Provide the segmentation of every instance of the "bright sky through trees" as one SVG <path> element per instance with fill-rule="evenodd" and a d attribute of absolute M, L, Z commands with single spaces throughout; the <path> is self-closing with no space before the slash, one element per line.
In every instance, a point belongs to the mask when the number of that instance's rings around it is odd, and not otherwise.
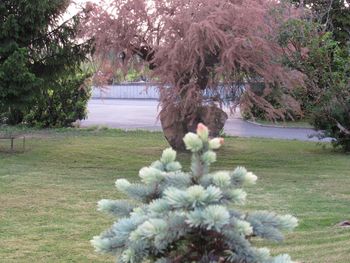
<path fill-rule="evenodd" d="M 63 21 L 65 21 L 77 13 L 85 4 L 89 0 L 74 0 L 69 7 L 66 12 L 63 18 Z M 90 2 L 98 2 L 98 0 L 90 0 Z"/>

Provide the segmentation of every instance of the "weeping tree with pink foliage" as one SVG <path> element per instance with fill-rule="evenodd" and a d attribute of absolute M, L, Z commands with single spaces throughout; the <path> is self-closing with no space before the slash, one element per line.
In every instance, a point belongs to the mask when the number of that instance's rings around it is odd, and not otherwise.
<path fill-rule="evenodd" d="M 89 15 L 84 24 L 84 34 L 89 37 L 93 37 L 95 41 L 96 55 L 103 65 L 114 68 L 126 68 L 131 64 L 141 70 L 147 69 L 148 77 L 159 83 L 161 111 L 159 116 L 165 136 L 172 147 L 181 150 L 184 146 L 182 139 L 187 132 L 193 131 L 199 122 L 208 126 L 212 136 L 217 136 L 225 123 L 228 115 L 221 109 L 225 104 L 233 109 L 238 105 L 246 109 L 253 105 L 257 105 L 266 111 L 267 117 L 271 118 L 282 117 L 287 110 L 299 111 L 297 104 L 290 95 L 293 87 L 303 84 L 301 74 L 284 66 L 282 62 L 283 52 L 277 41 L 277 36 L 281 25 L 292 18 L 298 17 L 300 12 L 282 1 L 272 0 L 113 0 L 106 3 L 88 4 Z M 264 98 L 276 90 L 282 93 L 280 97 L 282 108 L 276 109 Z M 263 86 L 263 94 L 254 93 L 254 88 Z"/>

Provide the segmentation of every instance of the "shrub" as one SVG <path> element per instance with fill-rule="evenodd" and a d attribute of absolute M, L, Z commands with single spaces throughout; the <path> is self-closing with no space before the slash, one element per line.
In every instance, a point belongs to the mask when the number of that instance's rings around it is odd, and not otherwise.
<path fill-rule="evenodd" d="M 76 74 L 78 75 L 67 76 L 66 78 L 59 80 L 54 88 L 50 89 L 44 90 L 42 95 L 28 111 L 24 117 L 24 122 L 32 126 L 45 127 L 64 127 L 71 126 L 74 121 L 84 119 L 87 113 L 86 109 L 91 93 L 91 88 L 84 84 L 88 76 L 85 74 Z"/>
<path fill-rule="evenodd" d="M 181 165 L 176 159 L 176 152 L 170 148 L 164 150 L 160 159 L 149 166 L 142 168 L 139 173 L 142 183 L 131 183 L 125 179 L 118 179 L 115 184 L 118 190 L 128 196 L 130 200 L 101 200 L 98 204 L 98 210 L 109 213 L 119 218 L 110 229 L 98 236 L 94 237 L 91 242 L 97 251 L 117 255 L 117 262 L 155 262 L 159 263 L 174 262 L 258 262 L 283 263 L 292 262 L 288 255 L 270 256 L 269 250 L 265 248 L 256 248 L 252 246 L 251 241 L 253 237 L 259 237 L 280 242 L 283 238 L 280 230 L 292 230 L 297 224 L 297 219 L 290 215 L 281 216 L 270 212 L 255 212 L 243 213 L 238 210 L 238 206 L 245 202 L 246 192 L 241 188 L 245 185 L 254 184 L 258 177 L 241 166 L 232 171 L 209 172 L 210 165 L 216 161 L 216 154 L 213 150 L 219 149 L 223 142 L 222 138 L 208 139 L 208 130 L 204 125 L 198 124 L 197 133 L 188 133 L 184 138 L 186 148 L 192 152 L 191 172 L 183 172 Z"/>
<path fill-rule="evenodd" d="M 329 137 L 333 138 L 332 143 L 335 148 L 341 148 L 346 152 L 350 152 L 350 58 L 349 53 L 345 52 L 339 47 L 338 43 L 331 39 L 329 35 L 325 35 L 321 37 L 322 45 L 320 49 L 310 50 L 310 57 L 306 62 L 309 66 L 308 70 L 313 71 L 319 71 L 319 75 L 312 79 L 313 83 L 317 83 L 317 97 L 309 103 L 310 113 L 310 122 L 316 129 L 324 131 L 323 137 Z M 313 64 L 312 61 L 314 54 L 323 57 L 320 65 Z"/>
<path fill-rule="evenodd" d="M 346 151 L 350 151 L 350 58 L 349 54 L 350 50 L 350 46 L 346 49 L 340 47 L 339 43 L 333 39 L 331 32 L 323 32 L 317 24 L 299 20 L 292 20 L 285 24 L 281 31 L 280 40 L 281 45 L 285 47 L 286 52 L 285 63 L 292 67 L 297 69 L 305 74 L 306 78 L 304 91 L 300 93 L 299 100 L 303 108 L 309 116 L 309 121 L 316 129 L 324 131 L 324 136 L 328 136 L 333 138 L 333 145 L 336 147 L 341 147 Z"/>

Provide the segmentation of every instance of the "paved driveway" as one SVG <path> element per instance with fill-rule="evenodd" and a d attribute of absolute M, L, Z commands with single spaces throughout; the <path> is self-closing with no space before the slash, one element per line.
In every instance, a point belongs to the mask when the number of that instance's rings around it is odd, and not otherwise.
<path fill-rule="evenodd" d="M 95 125 L 101 125 L 113 128 L 132 129 L 161 130 L 160 122 L 157 120 L 158 108 L 158 101 L 154 100 L 111 100 L 91 99 L 88 105 L 89 114 L 87 119 L 80 123 L 84 127 Z M 235 116 L 230 116 L 225 125 L 224 130 L 226 134 L 234 136 L 247 137 L 260 137 L 282 139 L 312 141 L 317 141 L 317 138 L 309 138 L 310 135 L 315 134 L 315 131 L 311 129 L 287 128 L 281 128 L 265 127 L 249 123 L 244 121 L 236 114 Z"/>

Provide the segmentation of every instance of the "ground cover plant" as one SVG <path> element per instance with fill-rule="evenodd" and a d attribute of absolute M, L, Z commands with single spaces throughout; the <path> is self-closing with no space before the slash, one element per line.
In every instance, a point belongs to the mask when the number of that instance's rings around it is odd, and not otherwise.
<path fill-rule="evenodd" d="M 27 152 L 11 154 L 1 151 L 5 145 L 0 140 L 0 262 L 113 262 L 115 258 L 96 254 L 88 241 L 93 236 L 109 227 L 113 218 L 101 215 L 96 209 L 96 201 L 106 197 L 117 199 L 123 197 L 111 187 L 117 178 L 126 178 L 133 182 L 138 180 L 137 173 L 140 168 L 157 159 L 167 144 L 160 133 L 138 132 L 125 132 L 114 130 L 82 130 L 65 129 L 50 132 L 31 130 L 31 138 L 27 138 Z M 269 246 L 273 255 L 288 253 L 295 261 L 322 263 L 348 263 L 350 256 L 350 230 L 335 226 L 339 221 L 349 220 L 350 210 L 350 173 L 349 156 L 334 151 L 329 144 L 324 144 L 325 150 L 312 142 L 287 141 L 266 139 L 250 139 L 227 137 L 220 153 L 220 157 L 212 170 L 225 169 L 229 170 L 240 164 L 257 173 L 260 182 L 247 190 L 249 197 L 246 205 L 247 211 L 258 210 L 270 210 L 282 214 L 293 213 L 300 221 L 299 227 L 292 233 L 287 235 L 284 243 L 278 244 L 259 240 L 253 243 L 257 247 Z M 177 156 L 185 168 L 189 166 L 188 154 L 182 153 Z"/>

